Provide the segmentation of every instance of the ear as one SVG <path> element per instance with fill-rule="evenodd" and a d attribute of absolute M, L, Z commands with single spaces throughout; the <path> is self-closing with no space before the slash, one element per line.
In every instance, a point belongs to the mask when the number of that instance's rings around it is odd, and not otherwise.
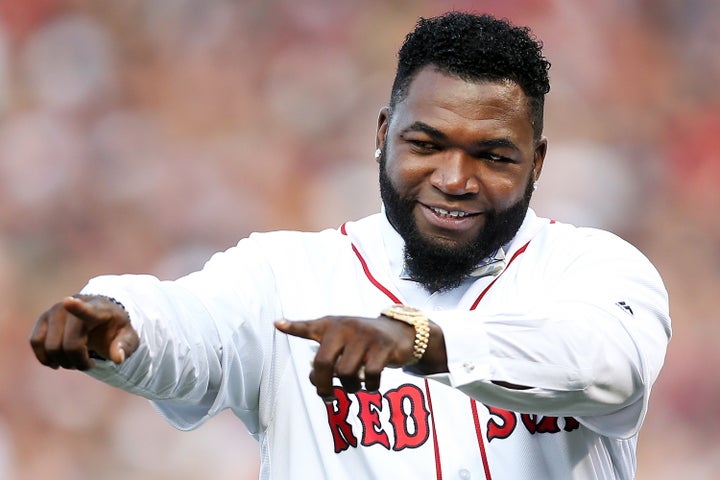
<path fill-rule="evenodd" d="M 547 138 L 543 136 L 536 142 L 535 147 L 533 163 L 533 181 L 536 182 L 539 180 L 542 170 L 543 165 L 547 150 Z"/>
<path fill-rule="evenodd" d="M 378 118 L 376 136 L 376 148 L 381 149 L 384 147 L 387 133 L 389 126 L 390 117 L 389 112 L 389 107 L 386 106 L 381 109 L 379 113 Z"/>

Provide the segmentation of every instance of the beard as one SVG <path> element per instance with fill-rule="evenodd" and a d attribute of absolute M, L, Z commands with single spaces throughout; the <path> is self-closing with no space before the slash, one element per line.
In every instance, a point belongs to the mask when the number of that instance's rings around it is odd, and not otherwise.
<path fill-rule="evenodd" d="M 452 245 L 433 241 L 419 232 L 413 214 L 416 203 L 414 199 L 402 197 L 392 184 L 386 172 L 384 153 L 384 148 L 380 160 L 379 177 L 380 191 L 388 219 L 405 241 L 404 258 L 406 266 L 412 279 L 420 284 L 430 293 L 450 290 L 459 286 L 477 266 L 480 262 L 512 239 L 522 224 L 529 206 L 533 191 L 532 177 L 530 175 L 523 197 L 505 210 L 487 212 L 485 224 L 474 238 L 464 244 Z"/>

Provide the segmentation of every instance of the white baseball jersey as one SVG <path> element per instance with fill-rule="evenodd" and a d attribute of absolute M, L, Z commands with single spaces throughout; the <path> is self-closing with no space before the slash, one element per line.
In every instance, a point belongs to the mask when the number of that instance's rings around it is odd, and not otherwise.
<path fill-rule="evenodd" d="M 633 479 L 637 435 L 646 412 L 650 391 L 662 365 L 671 331 L 666 291 L 656 270 L 637 249 L 610 233 L 552 222 L 529 211 L 519 232 L 488 269 L 451 291 L 431 294 L 403 276 L 403 242 L 382 213 L 318 233 L 280 232 L 253 234 L 225 252 L 214 255 L 202 270 L 172 282 L 141 275 L 104 276 L 92 279 L 82 292 L 112 296 L 123 303 L 141 337 L 141 347 L 121 366 L 102 361 L 88 373 L 112 385 L 150 399 L 171 424 L 182 430 L 195 428 L 223 409 L 231 409 L 261 443 L 261 478 L 366 479 Z M 279 333 L 272 324 L 277 319 L 313 319 L 332 314 L 374 317 L 391 302 L 417 306 L 443 329 L 450 373 L 423 378 L 394 368 L 383 371 L 380 392 L 347 393 L 336 387 L 338 401 L 326 406 L 307 377 L 317 343 Z M 504 389 L 493 380 L 532 387 L 524 390 Z"/>

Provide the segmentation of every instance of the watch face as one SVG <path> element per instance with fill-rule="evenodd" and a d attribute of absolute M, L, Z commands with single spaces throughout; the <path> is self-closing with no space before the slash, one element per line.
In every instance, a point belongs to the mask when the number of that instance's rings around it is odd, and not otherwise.
<path fill-rule="evenodd" d="M 414 320 L 419 317 L 425 317 L 419 309 L 410 306 L 400 305 L 394 305 L 382 311 L 381 314 L 397 320 L 405 321 L 409 323 L 414 323 Z"/>
<path fill-rule="evenodd" d="M 396 304 L 389 307 L 384 310 L 384 312 L 399 313 L 411 314 L 420 312 L 417 308 L 400 304 Z"/>
<path fill-rule="evenodd" d="M 421 313 L 420 310 L 414 307 L 402 305 L 401 309 L 403 312 L 404 313 L 413 314 L 417 314 Z"/>

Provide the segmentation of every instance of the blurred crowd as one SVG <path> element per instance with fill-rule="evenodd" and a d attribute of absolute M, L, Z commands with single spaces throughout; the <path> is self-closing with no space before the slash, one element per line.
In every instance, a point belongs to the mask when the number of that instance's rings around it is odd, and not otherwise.
<path fill-rule="evenodd" d="M 437 15 L 449 8 L 489 12 L 533 28 L 550 60 L 552 89 L 546 101 L 546 129 L 550 148 L 533 206 L 544 217 L 612 230 L 641 248 L 660 269 L 669 290 L 675 333 L 640 441 L 638 479 L 716 479 L 720 466 L 720 386 L 711 365 L 720 365 L 718 295 L 720 280 L 720 65 L 720 3 L 713 0 L 457 0 L 325 0 L 0 0 L 0 447 L 0 479 L 256 479 L 259 448 L 238 420 L 224 414 L 194 432 L 176 432 L 144 401 L 97 383 L 78 372 L 53 372 L 34 361 L 27 339 L 36 317 L 52 303 L 80 289 L 89 277 L 105 273 L 143 272 L 170 279 L 199 268 L 212 252 L 230 247 L 251 231 L 278 229 L 323 229 L 379 210 L 374 138 L 378 110 L 387 102 L 398 47 L 419 16 Z"/>

